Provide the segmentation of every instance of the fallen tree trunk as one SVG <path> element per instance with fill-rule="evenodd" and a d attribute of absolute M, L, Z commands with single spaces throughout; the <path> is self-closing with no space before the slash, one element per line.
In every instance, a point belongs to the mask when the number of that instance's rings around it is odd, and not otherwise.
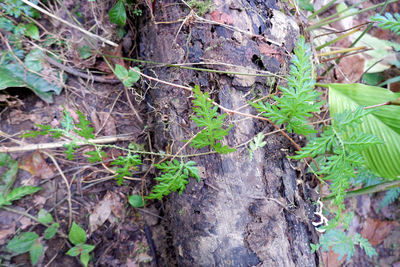
<path fill-rule="evenodd" d="M 166 208 L 169 215 L 169 226 L 175 251 L 176 262 L 181 266 L 318 266 L 318 260 L 310 251 L 311 234 L 313 230 L 308 217 L 312 214 L 313 206 L 305 200 L 307 192 L 299 192 L 296 180 L 295 162 L 290 162 L 286 157 L 291 144 L 277 133 L 267 137 L 265 147 L 258 149 L 251 158 L 246 146 L 239 147 L 237 151 L 226 155 L 212 154 L 194 158 L 201 171 L 201 182 L 191 181 L 182 195 L 172 194 L 166 201 Z M 151 19 L 143 21 L 140 27 L 140 52 L 143 59 L 165 63 L 192 63 L 207 62 L 195 67 L 218 69 L 226 73 L 202 72 L 189 69 L 160 67 L 148 69 L 147 73 L 162 80 L 181 85 L 200 85 L 203 91 L 208 91 L 221 106 L 246 113 L 255 111 L 246 103 L 255 96 L 267 95 L 277 83 L 278 79 L 257 76 L 255 70 L 262 70 L 277 73 L 286 71 L 291 52 L 299 35 L 299 29 L 294 20 L 279 11 L 275 1 L 234 0 L 214 1 L 215 8 L 212 13 L 204 16 L 207 20 L 198 17 L 182 4 L 169 1 L 157 2 Z M 156 115 L 154 125 L 154 147 L 164 151 L 169 147 L 175 152 L 184 144 L 181 140 L 187 140 L 198 131 L 190 120 L 191 108 L 190 93 L 179 88 L 152 81 L 149 85 L 152 114 Z M 230 113 L 229 120 L 234 126 L 224 142 L 232 147 L 249 141 L 260 131 L 268 132 L 273 130 L 272 126 L 259 121 Z M 187 154 L 197 152 L 188 147 L 183 152 Z M 247 76 L 233 73 L 246 72 Z"/>

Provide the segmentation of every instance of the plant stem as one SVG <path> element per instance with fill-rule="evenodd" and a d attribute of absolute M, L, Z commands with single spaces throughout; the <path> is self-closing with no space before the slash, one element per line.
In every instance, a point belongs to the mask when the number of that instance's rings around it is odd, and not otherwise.
<path fill-rule="evenodd" d="M 327 25 L 345 18 L 356 15 L 360 14 L 367 11 L 372 10 L 378 7 L 386 5 L 386 3 L 387 2 L 378 4 L 375 5 L 370 7 L 354 12 L 332 19 L 326 19 L 321 21 L 316 24 L 312 25 L 305 30 L 310 31 L 321 27 L 322 26 Z M 393 3 L 399 1 L 397 0 L 389 0 L 387 3 Z M 365 0 L 362 1 L 365 2 Z"/>
<path fill-rule="evenodd" d="M 17 210 L 12 208 L 3 206 L 2 208 L 7 211 L 11 212 L 27 217 L 31 219 L 37 223 L 42 225 L 46 227 L 49 227 L 50 225 L 40 222 L 37 218 L 28 213 L 24 211 Z M 57 232 L 60 236 L 64 238 L 68 238 L 68 236 L 64 234 L 64 233 L 59 230 L 57 230 Z"/>
<path fill-rule="evenodd" d="M 344 198 L 353 197 L 361 195 L 370 194 L 385 191 L 396 188 L 400 187 L 400 180 L 396 180 L 396 181 L 385 182 L 378 184 L 359 189 L 351 191 L 345 193 Z M 332 194 L 328 196 L 323 198 L 325 200 L 329 200 L 333 199 L 336 195 Z"/>

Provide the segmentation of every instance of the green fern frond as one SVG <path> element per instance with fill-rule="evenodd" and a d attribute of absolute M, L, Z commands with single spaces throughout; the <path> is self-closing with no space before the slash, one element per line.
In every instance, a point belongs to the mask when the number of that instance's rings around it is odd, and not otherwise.
<path fill-rule="evenodd" d="M 204 128 L 201 132 L 197 134 L 195 138 L 191 141 L 190 145 L 196 148 L 203 148 L 209 146 L 219 153 L 225 154 L 231 152 L 236 150 L 226 145 L 224 147 L 219 141 L 228 135 L 229 131 L 232 127 L 232 124 L 226 129 L 223 128 L 223 124 L 226 114 L 218 115 L 216 105 L 215 107 L 210 99 L 209 101 L 209 95 L 207 92 L 203 94 L 200 89 L 198 85 L 193 89 L 194 95 L 194 99 L 192 102 L 194 105 L 193 109 L 195 113 L 191 118 L 200 128 Z"/>
<path fill-rule="evenodd" d="M 341 230 L 335 229 L 327 231 L 320 239 L 320 246 L 322 251 L 329 251 L 331 248 L 335 253 L 339 255 L 339 262 L 346 254 L 348 261 L 354 255 L 355 245 L 359 245 L 366 253 L 370 257 L 377 255 L 376 251 L 369 242 L 368 240 L 362 237 L 357 233 L 353 235 L 348 235 Z"/>
<path fill-rule="evenodd" d="M 380 208 L 382 208 L 391 204 L 397 199 L 400 197 L 400 188 L 393 188 L 395 189 L 391 189 L 386 192 L 384 197 L 381 203 L 380 204 Z"/>
<path fill-rule="evenodd" d="M 289 76 L 287 77 L 288 83 L 287 87 L 279 87 L 282 92 L 282 97 L 275 96 L 271 97 L 276 101 L 276 105 L 273 105 L 267 102 L 253 103 L 249 103 L 254 107 L 264 116 L 267 117 L 277 124 L 286 124 L 287 131 L 306 135 L 315 132 L 310 125 L 307 124 L 306 118 L 311 117 L 313 112 L 318 112 L 323 103 L 321 102 L 317 102 L 320 93 L 314 90 L 315 81 L 312 77 L 312 71 L 311 52 L 309 44 L 306 43 L 304 37 L 301 36 L 294 51 L 294 55 L 291 60 Z"/>
<path fill-rule="evenodd" d="M 399 13 L 395 13 L 394 16 L 390 13 L 386 13 L 385 16 L 378 14 L 375 15 L 371 17 L 371 20 L 376 22 L 378 23 L 377 26 L 383 29 L 392 31 L 398 35 L 400 34 L 400 15 Z"/>
<path fill-rule="evenodd" d="M 160 182 L 153 188 L 153 189 L 150 195 L 145 198 L 150 199 L 157 199 L 161 200 L 165 196 L 173 192 L 179 191 L 179 195 L 184 191 L 188 182 L 189 176 L 194 177 L 199 183 L 200 179 L 200 176 L 195 162 L 191 161 L 185 163 L 182 161 L 175 160 L 167 163 L 155 164 L 155 166 L 164 174 L 154 179 Z"/>
<path fill-rule="evenodd" d="M 115 180 L 116 178 L 117 185 L 121 186 L 123 183 L 125 175 L 126 176 L 132 176 L 131 171 L 137 169 L 137 166 L 142 164 L 142 162 L 139 155 L 129 153 L 126 157 L 120 156 L 115 160 L 111 162 L 111 165 L 118 165 L 123 166 L 117 168 L 116 173 Z"/>
<path fill-rule="evenodd" d="M 383 142 L 374 136 L 365 133 L 347 134 L 347 130 L 357 124 L 361 123 L 363 117 L 370 113 L 359 107 L 353 111 L 345 110 L 343 113 L 335 114 L 332 125 L 328 126 L 320 136 L 312 140 L 300 151 L 296 152 L 298 154 L 290 158 L 299 159 L 327 154 L 326 160 L 319 164 L 320 170 L 317 174 L 322 175 L 324 180 L 331 182 L 330 189 L 335 196 L 334 203 L 338 206 L 340 210 L 345 209 L 343 204 L 345 191 L 350 187 L 351 182 L 356 176 L 356 169 L 364 164 L 364 160 L 359 152 L 365 147 L 371 145 L 380 144 Z"/>

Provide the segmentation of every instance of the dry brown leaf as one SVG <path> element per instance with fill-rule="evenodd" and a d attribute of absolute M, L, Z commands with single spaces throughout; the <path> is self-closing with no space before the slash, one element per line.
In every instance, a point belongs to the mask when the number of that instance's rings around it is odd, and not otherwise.
<path fill-rule="evenodd" d="M 106 136 L 115 136 L 117 132 L 116 129 L 116 124 L 114 118 L 107 112 L 99 112 L 98 115 L 100 119 L 102 125 L 104 125 L 103 129 Z"/>
<path fill-rule="evenodd" d="M 336 267 L 340 267 L 343 263 L 345 261 L 346 257 L 343 257 L 339 262 L 339 254 L 337 254 L 330 249 L 329 252 L 322 252 L 322 256 L 324 264 L 323 266 Z"/>
<path fill-rule="evenodd" d="M 95 129 L 95 132 L 99 132 L 101 128 L 101 124 L 97 115 L 96 110 L 93 110 L 90 115 L 90 119 Z"/>
<path fill-rule="evenodd" d="M 366 218 L 368 219 L 364 222 L 361 234 L 364 238 L 368 239 L 371 244 L 371 245 L 375 246 L 383 242 L 384 240 L 393 228 L 400 225 L 398 222 L 394 221 L 381 221 L 377 219 L 370 218 Z"/>
<path fill-rule="evenodd" d="M 18 222 L 20 223 L 20 228 L 23 230 L 32 225 L 33 221 L 30 219 L 26 217 L 22 217 Z"/>
<path fill-rule="evenodd" d="M 0 245 L 6 244 L 5 243 L 9 236 L 10 236 L 15 233 L 15 222 L 8 227 L 8 228 L 0 230 Z"/>
<path fill-rule="evenodd" d="M 120 203 L 120 199 L 119 195 L 110 191 L 108 191 L 104 197 L 95 207 L 93 211 L 89 217 L 89 224 L 90 232 L 92 233 L 98 229 L 109 218 L 114 209 L 121 209 L 121 205 L 124 203 Z"/>
<path fill-rule="evenodd" d="M 20 168 L 27 171 L 33 175 L 43 179 L 51 177 L 54 175 L 54 171 L 52 169 L 47 163 L 43 154 L 38 151 L 36 151 L 23 159 L 19 167 Z"/>

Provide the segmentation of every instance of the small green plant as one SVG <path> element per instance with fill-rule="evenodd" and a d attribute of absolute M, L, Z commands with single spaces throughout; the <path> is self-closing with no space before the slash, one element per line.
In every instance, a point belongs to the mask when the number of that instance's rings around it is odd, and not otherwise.
<path fill-rule="evenodd" d="M 392 31 L 398 35 L 400 34 L 400 15 L 399 13 L 395 13 L 394 16 L 390 13 L 386 13 L 384 16 L 379 14 L 375 14 L 375 15 L 371 17 L 371 20 L 378 23 L 377 26 L 383 29 Z"/>
<path fill-rule="evenodd" d="M 224 154 L 236 151 L 225 144 L 224 147 L 219 141 L 228 135 L 229 131 L 232 127 L 232 124 L 225 130 L 223 126 L 226 114 L 218 115 L 217 112 L 218 107 L 214 106 L 212 102 L 209 98 L 209 94 L 207 92 L 203 94 L 200 90 L 199 86 L 195 86 L 193 90 L 194 94 L 194 100 L 192 101 L 194 106 L 193 109 L 195 113 L 191 118 L 197 125 L 198 127 L 203 128 L 191 141 L 190 145 L 196 148 L 203 148 L 209 146 L 219 153 Z"/>
<path fill-rule="evenodd" d="M 339 114 L 335 114 L 331 125 L 325 128 L 321 136 L 313 139 L 300 151 L 297 152 L 298 155 L 290 157 L 296 159 L 301 159 L 309 157 L 313 157 L 322 156 L 319 166 L 320 170 L 316 173 L 322 176 L 324 180 L 331 181 L 330 189 L 335 196 L 334 203 L 338 206 L 340 210 L 344 210 L 344 193 L 350 186 L 350 182 L 356 175 L 356 169 L 366 163 L 360 153 L 362 149 L 369 145 L 382 144 L 382 141 L 372 135 L 359 132 L 349 134 L 348 130 L 354 127 L 362 122 L 362 118 L 371 113 L 371 111 L 364 110 L 361 106 L 354 111 L 346 111 Z"/>
<path fill-rule="evenodd" d="M 128 196 L 128 202 L 132 207 L 136 208 L 140 208 L 144 206 L 145 204 L 145 202 L 142 196 L 136 194 Z"/>
<path fill-rule="evenodd" d="M 68 236 L 71 243 L 75 246 L 68 250 L 66 254 L 70 256 L 75 257 L 80 255 L 80 260 L 82 264 L 86 267 L 88 266 L 88 264 L 90 257 L 89 253 L 96 247 L 93 245 L 86 244 L 86 232 L 78 225 L 74 222 L 73 223 Z"/>
<path fill-rule="evenodd" d="M 331 249 L 340 256 L 338 257 L 339 262 L 343 256 L 347 255 L 347 260 L 350 260 L 353 255 L 354 255 L 355 245 L 359 245 L 365 252 L 367 256 L 372 257 L 378 254 L 376 251 L 371 245 L 367 239 L 363 238 L 360 234 L 356 233 L 353 235 L 347 235 L 342 231 L 335 229 L 327 231 L 324 235 L 321 236 L 319 244 L 311 244 L 312 252 L 314 252 L 320 248 L 323 251 L 328 251 Z"/>
<path fill-rule="evenodd" d="M 131 174 L 131 170 L 136 170 L 138 165 L 141 165 L 142 163 L 139 156 L 140 155 L 132 154 L 129 152 L 127 156 L 121 156 L 117 159 L 112 162 L 111 161 L 111 165 L 119 165 L 123 167 L 117 167 L 116 174 L 117 172 L 116 179 L 117 185 L 122 185 L 125 176 L 130 176 Z"/>
<path fill-rule="evenodd" d="M 173 192 L 179 191 L 179 195 L 184 191 L 188 182 L 189 176 L 194 177 L 199 183 L 200 179 L 197 167 L 195 165 L 196 163 L 192 161 L 185 162 L 179 161 L 175 159 L 175 160 L 169 163 L 163 163 L 154 165 L 164 174 L 154 179 L 160 182 L 153 189 L 150 195 L 145 198 L 152 199 L 162 199 L 162 197 L 167 195 Z"/>
<path fill-rule="evenodd" d="M 64 114 L 62 119 L 60 122 L 62 128 L 55 128 L 50 125 L 45 125 L 35 124 L 40 129 L 37 131 L 30 131 L 22 135 L 22 137 L 28 137 L 33 138 L 39 135 L 48 135 L 54 138 L 58 139 L 62 137 L 66 138 L 71 141 L 63 146 L 66 148 L 65 153 L 70 161 L 74 159 L 75 150 L 78 146 L 77 143 L 94 138 L 93 132 L 94 128 L 89 126 L 90 123 L 81 112 L 77 111 L 79 118 L 79 122 L 75 123 L 69 111 L 64 108 Z M 94 155 L 89 153 L 89 155 L 94 156 Z"/>
<path fill-rule="evenodd" d="M 39 236 L 34 232 L 25 232 L 16 236 L 8 243 L 6 247 L 8 250 L 17 254 L 21 254 L 29 252 L 32 265 L 36 265 L 40 257 L 43 253 L 44 247 Z M 54 222 L 54 220 L 50 213 L 43 209 L 38 212 L 38 221 L 43 224 L 48 226 L 44 233 L 44 239 L 48 240 L 52 238 L 56 233 L 59 227 L 59 224 Z"/>
<path fill-rule="evenodd" d="M 301 36 L 294 51 L 295 53 L 291 60 L 290 72 L 287 78 L 288 82 L 288 87 L 281 86 L 282 96 L 272 96 L 276 103 L 275 105 L 267 102 L 249 103 L 258 110 L 263 116 L 267 117 L 277 124 L 285 124 L 288 132 L 292 132 L 305 135 L 316 132 L 307 122 L 307 118 L 312 116 L 312 112 L 319 112 L 323 102 L 317 102 L 320 93 L 314 90 L 315 81 L 312 77 L 312 65 L 310 60 L 311 52 L 309 44 L 305 44 L 305 39 Z"/>
<path fill-rule="evenodd" d="M 265 147 L 266 143 L 264 140 L 263 142 L 264 136 L 262 132 L 259 133 L 258 133 L 250 143 L 249 146 L 248 150 L 250 158 L 251 159 L 253 159 L 253 155 L 255 151 L 259 148 Z"/>
<path fill-rule="evenodd" d="M 22 254 L 28 252 L 29 252 L 32 265 L 36 265 L 39 259 L 43 252 L 43 245 L 41 244 L 39 236 L 36 233 L 32 232 L 25 232 L 15 237 L 7 244 L 6 248 L 11 251 L 17 254 Z"/>
<path fill-rule="evenodd" d="M 12 159 L 9 155 L 4 153 L 0 153 L 0 168 L 6 168 L 3 174 L 0 178 L 0 209 L 2 206 L 11 205 L 15 201 L 20 199 L 28 195 L 33 194 L 41 190 L 41 187 L 29 186 L 22 186 L 11 189 L 15 181 L 18 168 L 18 163 Z"/>
<path fill-rule="evenodd" d="M 109 16 L 110 22 L 111 22 L 120 26 L 125 26 L 127 17 L 126 11 L 123 0 L 119 0 L 110 10 L 108 14 Z"/>
<path fill-rule="evenodd" d="M 140 75 L 131 69 L 129 71 L 124 67 L 118 64 L 116 64 L 115 68 L 114 73 L 117 77 L 117 78 L 121 80 L 121 81 L 126 87 L 130 87 L 140 79 Z M 133 68 L 137 71 L 140 71 L 139 68 L 135 67 Z"/>
<path fill-rule="evenodd" d="M 210 12 L 213 10 L 214 6 L 211 0 L 191 0 L 186 3 L 192 8 L 195 9 L 196 13 L 200 16 L 202 16 L 208 12 Z"/>

